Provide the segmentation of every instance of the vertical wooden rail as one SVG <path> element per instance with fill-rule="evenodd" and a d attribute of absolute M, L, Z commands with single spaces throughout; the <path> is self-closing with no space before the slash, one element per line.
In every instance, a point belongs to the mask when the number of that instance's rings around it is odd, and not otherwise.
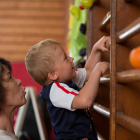
<path fill-rule="evenodd" d="M 109 49 L 110 49 L 111 40 L 107 41 L 106 40 L 105 47 Z"/>
<path fill-rule="evenodd" d="M 90 46 L 90 49 L 87 48 L 86 50 L 87 58 L 89 57 L 91 50 L 93 46 L 93 30 L 91 30 L 93 25 L 93 7 L 89 9 L 88 8 L 88 13 L 90 13 L 88 17 L 87 17 L 89 22 L 87 22 L 88 26 L 87 24 L 87 34 L 90 34 L 88 35 L 89 37 L 89 38 L 87 42 L 87 46 Z"/>
<path fill-rule="evenodd" d="M 116 5 L 117 7 L 116 2 L 116 0 L 110 0 L 111 4 L 111 34 L 110 32 L 111 40 L 110 56 L 110 66 L 111 64 L 110 69 L 110 135 L 109 133 L 110 140 L 115 140 L 115 116 L 116 110 L 115 106 L 116 106 L 115 100 L 116 96 Z"/>

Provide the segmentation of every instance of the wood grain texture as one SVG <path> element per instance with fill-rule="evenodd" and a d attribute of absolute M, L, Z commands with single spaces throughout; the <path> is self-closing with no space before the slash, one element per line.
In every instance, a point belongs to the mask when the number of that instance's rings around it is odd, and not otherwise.
<path fill-rule="evenodd" d="M 117 103 L 116 110 L 120 112 L 124 112 L 125 115 L 133 118 L 134 119 L 140 120 L 140 112 L 138 111 L 140 108 L 139 109 L 140 104 L 139 99 L 140 101 L 140 93 L 139 95 L 140 89 L 140 83 L 137 81 L 129 83 L 128 84 L 129 79 L 127 79 L 127 82 L 123 84 L 117 84 L 117 88 L 116 101 Z M 118 2 L 117 0 L 117 33 L 118 33 L 131 24 L 140 17 L 140 1 L 138 0 L 132 1 L 131 3 L 127 3 L 124 1 L 119 0 Z M 136 34 L 136 35 L 132 37 L 127 39 L 126 42 L 121 44 L 117 45 L 117 58 L 116 56 L 117 64 L 117 72 L 121 72 L 126 71 L 133 69 L 129 62 L 129 55 L 131 50 L 136 47 L 140 45 L 140 39 L 139 41 L 140 35 L 140 34 Z M 122 127 L 118 127 L 116 130 L 116 135 L 118 140 L 123 140 L 132 139 L 139 140 L 140 138 L 140 136 L 138 136 L 132 132 L 131 131 L 128 135 L 128 130 L 125 129 L 127 128 Z M 135 69 L 133 72 L 133 75 L 135 75 Z M 123 133 L 119 132 L 122 131 L 123 131 Z M 125 79 L 128 78 L 127 76 Z M 122 133 L 121 134 L 121 135 L 118 134 Z M 131 77 L 132 78 L 135 76 Z"/>
<path fill-rule="evenodd" d="M 102 54 L 102 61 L 106 61 L 110 62 L 111 69 L 110 70 L 110 77 L 109 75 L 109 71 L 107 72 L 108 76 L 102 77 L 100 81 L 99 91 L 96 100 L 97 103 L 107 108 L 110 108 L 110 120 L 106 120 L 99 110 L 96 112 L 92 110 L 91 111 L 94 120 L 96 120 L 95 125 L 98 131 L 104 138 L 112 140 L 126 140 L 130 139 L 135 140 L 139 140 L 140 138 L 139 132 L 140 112 L 139 113 L 140 107 L 140 94 L 139 70 L 134 69 L 129 62 L 129 55 L 131 50 L 136 47 L 140 46 L 140 32 L 139 34 L 140 28 L 140 23 L 139 19 L 140 15 L 140 0 L 132 0 L 130 3 L 130 0 L 111 0 L 109 5 L 108 0 L 100 0 L 98 4 L 93 6 L 93 10 L 89 10 L 88 16 L 92 16 L 92 20 L 88 19 L 88 30 L 87 34 L 88 38 L 87 55 L 89 57 L 92 47 L 96 41 L 98 41 L 100 37 L 105 35 L 109 35 L 109 31 L 111 37 L 110 54 L 106 53 Z M 111 12 L 111 18 L 110 25 L 107 25 L 101 32 L 98 27 L 101 20 L 106 16 L 107 10 Z M 131 29 L 133 29 L 133 33 L 122 41 L 118 41 L 117 37 L 127 33 L 127 30 L 129 33 Z M 135 25 L 136 25 L 138 29 L 135 33 Z M 120 111 L 123 115 L 117 115 Z M 103 10 L 104 11 L 104 17 L 103 15 Z M 104 129 L 104 133 L 102 129 Z"/>
<path fill-rule="evenodd" d="M 93 5 L 93 7 L 92 8 L 88 10 L 87 30 L 87 57 L 89 57 L 91 51 L 94 46 L 94 45 L 101 37 L 105 36 L 109 36 L 110 34 L 110 24 L 107 25 L 105 29 L 101 31 L 99 28 L 99 25 L 100 23 L 108 12 L 109 10 L 110 12 L 110 1 L 106 0 L 99 0 L 97 4 Z M 109 139 L 109 119 L 95 111 L 92 110 L 94 109 L 89 109 L 91 110 L 91 114 L 93 118 L 93 120 L 95 124 L 95 126 L 98 132 L 107 140 Z M 99 89 L 98 94 L 96 98 L 96 102 L 101 105 L 107 108 L 110 108 L 110 99 L 109 95 L 110 91 L 110 83 L 101 83 Z M 102 54 L 102 61 L 105 61 L 110 62 L 110 52 L 107 52 Z M 107 74 L 111 73 L 110 72 L 109 69 L 106 73 Z"/>
<path fill-rule="evenodd" d="M 117 113 L 116 116 L 116 123 L 126 128 L 127 129 L 128 129 L 135 133 L 140 135 L 140 120 L 135 119 L 125 115 L 121 113 Z"/>
<path fill-rule="evenodd" d="M 46 8 L 44 9 L 48 8 L 46 9 L 50 8 L 48 9 L 55 8 L 65 8 L 63 7 L 64 5 L 64 0 L 52 0 L 54 1 L 50 0 L 43 0 L 45 1 L 40 0 L 36 1 L 37 0 L 28 0 L 30 1 L 26 0 L 25 1 L 23 0 L 20 1 L 16 0 L 1 0 L 0 3 L 0 9 L 2 9 L 6 8 L 4 9 L 8 8 L 6 9 L 13 8 L 18 8 L 23 9 L 23 8 L 27 9 L 32 8 L 37 9 L 37 8 L 39 9 Z"/>
<path fill-rule="evenodd" d="M 68 9 L 69 5 L 68 4 L 66 5 L 67 1 L 63 0 L 19 0 L 21 1 L 15 0 L 0 0 L 0 53 L 0 57 L 4 57 L 4 58 L 9 60 L 10 61 L 24 61 L 25 56 L 29 48 L 31 47 L 37 43 L 42 40 L 48 39 L 52 39 L 58 41 L 64 48 L 66 45 L 66 29 L 68 25 Z"/>
<path fill-rule="evenodd" d="M 110 11 L 109 11 L 100 23 L 99 25 L 99 29 L 102 30 L 110 23 L 111 13 Z"/>
<path fill-rule="evenodd" d="M 110 71 L 110 130 L 109 139 L 111 140 L 115 140 L 116 138 L 116 124 L 115 120 L 116 108 L 116 25 L 117 27 L 116 22 L 116 15 L 117 17 L 116 8 L 116 0 L 112 0 L 114 1 L 111 1 L 111 27 L 110 25 L 111 31 L 111 38 L 110 55 L 110 66 L 111 64 Z"/>

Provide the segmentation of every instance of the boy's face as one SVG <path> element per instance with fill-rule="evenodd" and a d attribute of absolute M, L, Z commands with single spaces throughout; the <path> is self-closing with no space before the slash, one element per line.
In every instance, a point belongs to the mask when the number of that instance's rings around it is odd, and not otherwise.
<path fill-rule="evenodd" d="M 54 55 L 55 59 L 55 71 L 58 75 L 58 81 L 61 82 L 66 82 L 70 81 L 76 76 L 76 72 L 75 72 L 73 60 L 75 60 L 71 57 L 69 57 L 61 46 L 57 46 L 55 52 L 54 51 L 55 57 Z"/>

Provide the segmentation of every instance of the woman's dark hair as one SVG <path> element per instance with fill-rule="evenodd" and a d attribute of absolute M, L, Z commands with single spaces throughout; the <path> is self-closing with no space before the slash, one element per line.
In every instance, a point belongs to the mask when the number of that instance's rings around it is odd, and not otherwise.
<path fill-rule="evenodd" d="M 4 70 L 3 64 L 4 65 L 10 70 L 11 74 L 12 72 L 12 68 L 11 63 L 3 58 L 0 58 L 0 112 L 1 110 L 1 104 L 5 103 L 4 102 L 4 97 L 5 97 L 4 93 L 4 89 L 2 85 L 2 74 Z"/>

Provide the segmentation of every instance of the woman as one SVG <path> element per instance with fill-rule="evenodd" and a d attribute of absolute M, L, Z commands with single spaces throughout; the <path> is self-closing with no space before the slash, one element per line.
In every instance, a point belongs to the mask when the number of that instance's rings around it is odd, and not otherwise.
<path fill-rule="evenodd" d="M 13 124 L 15 109 L 25 104 L 26 102 L 25 93 L 26 95 L 25 88 L 21 86 L 22 82 L 21 80 L 17 79 L 12 76 L 12 67 L 9 61 L 6 60 L 2 58 L 0 58 L 0 140 L 18 140 L 17 135 L 16 137 L 14 132 L 13 125 Z"/>

